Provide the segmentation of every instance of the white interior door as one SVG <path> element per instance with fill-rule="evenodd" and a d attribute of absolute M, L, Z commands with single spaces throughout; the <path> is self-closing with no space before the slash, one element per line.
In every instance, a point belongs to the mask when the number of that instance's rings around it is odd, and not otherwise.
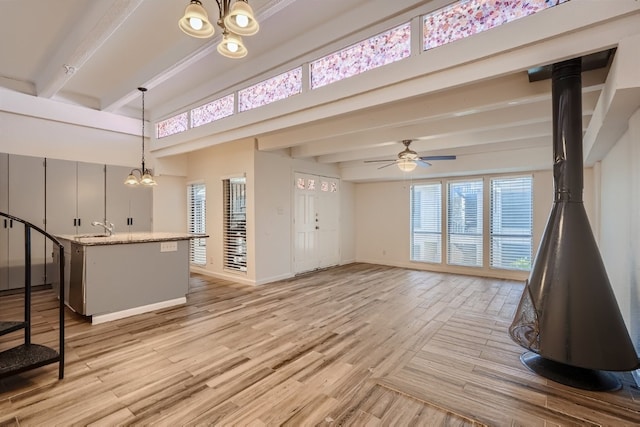
<path fill-rule="evenodd" d="M 295 208 L 294 223 L 294 272 L 297 273 L 314 270 L 318 268 L 317 257 L 318 259 L 317 232 L 315 223 L 316 209 L 316 193 L 313 185 L 309 186 L 307 184 L 312 177 L 310 175 L 295 173 L 295 200 L 294 204 Z"/>
<path fill-rule="evenodd" d="M 319 187 L 316 217 L 316 223 L 318 234 L 318 258 L 319 268 L 324 268 L 339 264 L 339 212 L 338 179 L 323 177 L 318 177 L 319 181 Z"/>
<path fill-rule="evenodd" d="M 295 173 L 294 178 L 294 210 L 294 273 L 301 273 L 331 266 L 339 263 L 339 217 L 338 180 L 309 174 Z"/>

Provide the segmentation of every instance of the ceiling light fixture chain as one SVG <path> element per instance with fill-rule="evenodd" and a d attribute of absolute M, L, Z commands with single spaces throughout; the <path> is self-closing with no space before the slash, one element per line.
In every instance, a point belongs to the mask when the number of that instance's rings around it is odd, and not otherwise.
<path fill-rule="evenodd" d="M 222 30 L 222 39 L 217 48 L 218 52 L 222 55 L 231 58 L 241 58 L 247 55 L 247 50 L 242 40 L 242 36 L 250 36 L 256 34 L 259 29 L 259 25 L 247 0 L 215 0 L 218 7 L 219 17 L 217 24 Z M 187 35 L 198 38 L 208 38 L 214 35 L 215 31 L 201 0 L 191 0 L 186 8 L 183 16 L 178 23 L 181 30 Z"/>

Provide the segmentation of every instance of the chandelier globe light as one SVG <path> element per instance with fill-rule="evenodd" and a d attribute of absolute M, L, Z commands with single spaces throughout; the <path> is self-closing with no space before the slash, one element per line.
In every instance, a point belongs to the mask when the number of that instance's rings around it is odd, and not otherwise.
<path fill-rule="evenodd" d="M 250 36 L 258 33 L 259 25 L 247 0 L 215 0 L 218 6 L 219 16 L 217 24 L 222 30 L 222 39 L 217 48 L 218 52 L 225 57 L 236 59 L 246 56 L 247 50 L 242 40 L 242 36 Z M 180 29 L 187 35 L 198 38 L 207 38 L 213 36 L 215 31 L 206 11 L 200 0 L 191 0 L 178 24 Z"/>
<path fill-rule="evenodd" d="M 207 38 L 213 36 L 216 30 L 209 20 L 206 10 L 202 5 L 201 1 L 197 0 L 191 0 L 190 4 L 186 7 L 184 15 L 179 21 L 179 28 L 185 33 L 196 38 Z"/>
<path fill-rule="evenodd" d="M 247 55 L 247 50 L 242 41 L 242 38 L 238 35 L 229 32 L 225 30 L 223 34 L 223 38 L 217 47 L 218 52 L 222 55 L 234 59 L 238 59 L 243 57 Z"/>
<path fill-rule="evenodd" d="M 233 5 L 224 18 L 224 25 L 229 31 L 242 36 L 250 36 L 256 34 L 259 30 L 259 25 L 255 18 L 251 6 L 244 0 L 238 0 Z"/>

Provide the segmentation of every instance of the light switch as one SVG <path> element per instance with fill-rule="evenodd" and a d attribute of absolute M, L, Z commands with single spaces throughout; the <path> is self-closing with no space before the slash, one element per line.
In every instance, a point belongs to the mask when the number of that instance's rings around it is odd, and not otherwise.
<path fill-rule="evenodd" d="M 172 252 L 177 251 L 177 241 L 166 241 L 164 242 L 160 242 L 160 252 Z"/>

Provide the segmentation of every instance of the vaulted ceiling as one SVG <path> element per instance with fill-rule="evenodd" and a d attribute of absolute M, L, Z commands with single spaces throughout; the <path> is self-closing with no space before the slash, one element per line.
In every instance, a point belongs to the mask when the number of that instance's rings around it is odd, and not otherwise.
<path fill-rule="evenodd" d="M 394 158 L 403 147 L 399 140 L 412 139 L 412 149 L 423 155 L 454 154 L 459 158 L 452 162 L 438 162 L 417 175 L 432 176 L 547 168 L 551 163 L 551 81 L 529 82 L 526 69 L 615 47 L 619 40 L 640 34 L 640 1 L 600 2 L 573 0 L 544 12 L 422 54 L 402 64 L 392 64 L 321 91 L 254 112 L 163 141 L 155 147 L 157 156 L 173 156 L 208 145 L 255 137 L 259 150 L 284 152 L 291 157 L 338 165 L 345 180 L 397 179 L 401 176 L 395 168 L 379 169 L 363 160 Z M 0 87 L 7 93 L 17 93 L 57 102 L 61 109 L 71 106 L 133 118 L 140 117 L 139 85 L 149 88 L 146 99 L 148 118 L 160 119 L 275 74 L 413 19 L 417 27 L 417 17 L 448 4 L 448 0 L 417 1 L 413 0 L 250 0 L 262 27 L 258 34 L 244 39 L 250 54 L 242 60 L 223 58 L 216 51 L 220 31 L 211 39 L 194 39 L 180 32 L 177 23 L 188 0 L 69 0 L 26 2 L 22 0 L 0 0 Z M 600 138 L 602 108 L 601 93 L 609 76 L 610 66 L 583 73 L 583 126 L 586 131 L 595 112 L 600 123 L 590 138 Z M 626 92 L 623 117 L 640 106 L 633 93 Z M 213 0 L 201 0 L 214 20 L 219 10 Z"/>

